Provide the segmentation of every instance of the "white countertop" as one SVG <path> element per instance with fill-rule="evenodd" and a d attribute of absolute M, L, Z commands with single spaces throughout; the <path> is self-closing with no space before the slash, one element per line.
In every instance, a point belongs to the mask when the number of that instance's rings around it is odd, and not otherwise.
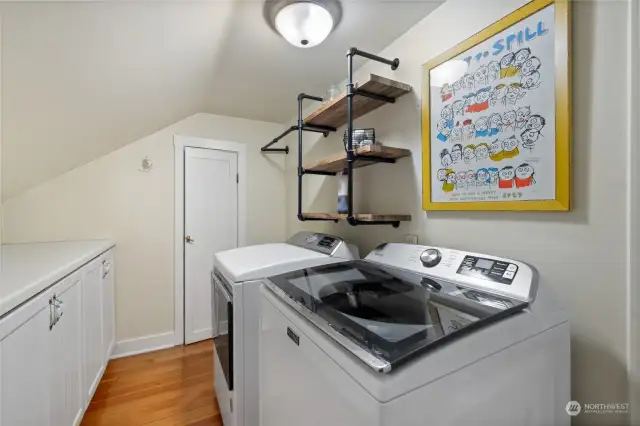
<path fill-rule="evenodd" d="M 86 241 L 56 242 L 0 245 L 0 316 L 15 308 L 85 264 L 114 246 L 114 243 L 108 240 L 91 240 Z"/>

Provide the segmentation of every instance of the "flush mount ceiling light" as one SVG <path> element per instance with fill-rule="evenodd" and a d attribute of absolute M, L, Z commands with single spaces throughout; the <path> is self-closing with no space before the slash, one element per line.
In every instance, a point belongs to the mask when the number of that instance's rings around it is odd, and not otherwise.
<path fill-rule="evenodd" d="M 294 46 L 302 48 L 308 48 L 320 44 L 338 24 L 341 18 L 342 12 L 341 6 L 338 0 L 266 0 L 264 8 L 264 14 L 268 24 Z"/>

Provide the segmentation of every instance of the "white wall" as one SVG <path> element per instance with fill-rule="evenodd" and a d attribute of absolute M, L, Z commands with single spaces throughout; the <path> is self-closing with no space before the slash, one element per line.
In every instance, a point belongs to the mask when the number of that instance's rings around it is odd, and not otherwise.
<path fill-rule="evenodd" d="M 123 340 L 173 331 L 174 323 L 173 251 L 174 233 L 174 155 L 173 136 L 177 134 L 247 143 L 248 192 L 247 197 L 248 221 L 247 226 L 248 244 L 282 241 L 285 235 L 283 156 L 261 156 L 259 148 L 267 138 L 283 130 L 278 124 L 204 114 L 196 114 L 85 165 L 62 175 L 5 202 L 3 209 L 5 243 L 96 238 L 111 238 L 117 243 L 116 294 L 117 320 L 117 340 Z M 149 173 L 139 172 L 141 161 L 146 155 L 153 161 L 154 167 Z"/>
<path fill-rule="evenodd" d="M 627 15 L 629 3 L 624 1 L 573 1 L 573 194 L 572 211 L 568 213 L 488 212 L 424 212 L 421 208 L 421 120 L 420 111 L 421 65 L 524 4 L 525 0 L 449 0 L 379 54 L 387 58 L 400 57 L 400 67 L 395 73 L 380 64 L 367 63 L 357 74 L 367 70 L 411 84 L 415 92 L 357 121 L 357 127 L 375 127 L 377 135 L 385 144 L 412 149 L 413 157 L 390 165 L 382 164 L 356 170 L 356 187 L 362 197 L 357 204 L 362 213 L 411 213 L 414 220 L 396 229 L 386 226 L 313 225 L 351 238 L 365 253 L 382 241 L 401 241 L 404 233 L 418 234 L 420 243 L 452 247 L 512 257 L 529 262 L 539 269 L 542 281 L 568 308 L 571 315 L 573 398 L 586 403 L 627 402 L 626 278 L 625 273 L 627 131 L 629 124 L 627 116 Z M 333 211 L 336 207 L 336 178 L 307 177 L 306 205 L 317 211 Z M 343 128 L 329 139 L 305 145 L 305 162 L 340 150 Z M 296 187 L 291 172 L 296 165 L 296 156 L 288 155 L 287 162 L 288 233 L 306 225 L 296 221 L 291 208 L 295 205 Z M 574 423 L 585 425 L 617 425 L 627 421 L 625 416 L 581 415 Z"/>

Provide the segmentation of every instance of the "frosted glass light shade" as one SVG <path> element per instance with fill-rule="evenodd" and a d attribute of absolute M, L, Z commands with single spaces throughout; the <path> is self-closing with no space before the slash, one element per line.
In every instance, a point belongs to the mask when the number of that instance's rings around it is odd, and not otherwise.
<path fill-rule="evenodd" d="M 279 11 L 275 19 L 275 25 L 277 30 L 288 42 L 297 47 L 303 48 L 307 48 L 315 46 L 325 40 L 332 30 L 334 25 L 334 21 L 332 16 L 327 9 L 317 4 L 309 2 L 301 2 L 288 5 Z"/>

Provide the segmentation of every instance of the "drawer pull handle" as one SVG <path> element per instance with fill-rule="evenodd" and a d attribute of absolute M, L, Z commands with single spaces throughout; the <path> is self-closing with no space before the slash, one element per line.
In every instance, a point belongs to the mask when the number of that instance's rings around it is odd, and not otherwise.
<path fill-rule="evenodd" d="M 290 339 L 298 346 L 299 346 L 299 336 L 292 330 L 288 327 L 287 328 L 287 334 Z"/>

